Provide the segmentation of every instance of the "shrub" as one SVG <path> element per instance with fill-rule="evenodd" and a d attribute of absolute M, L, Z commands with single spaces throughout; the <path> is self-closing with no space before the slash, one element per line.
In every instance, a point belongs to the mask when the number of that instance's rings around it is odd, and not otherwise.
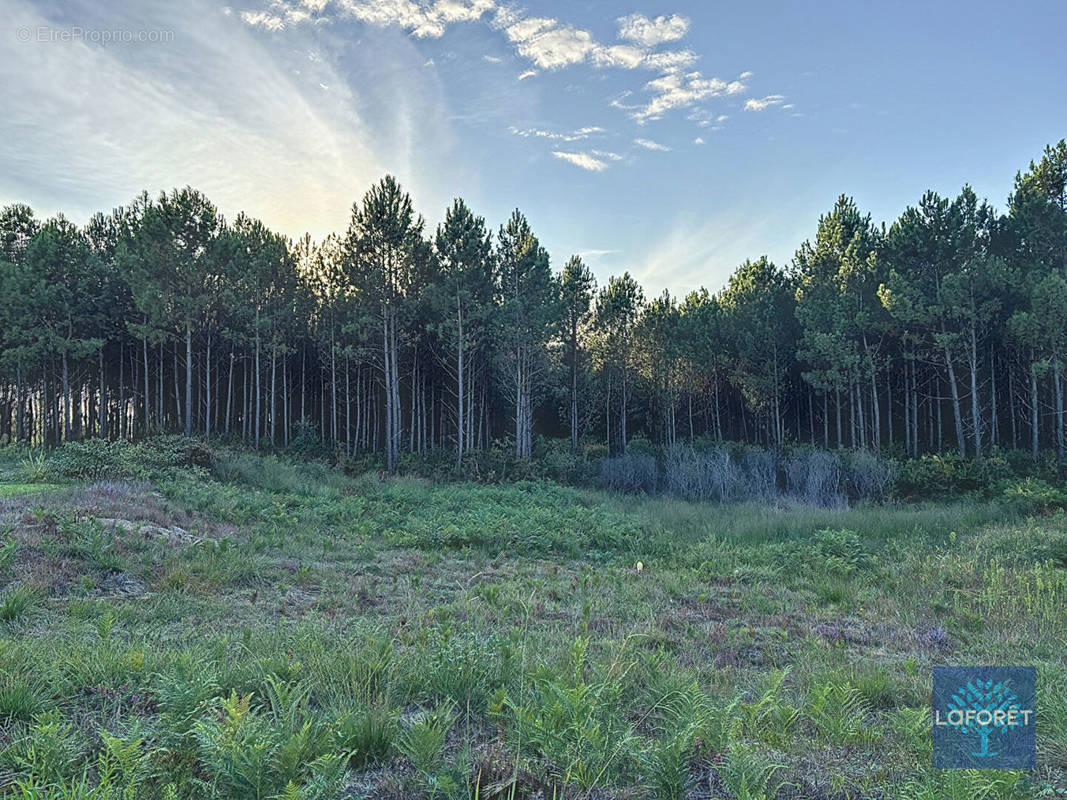
<path fill-rule="evenodd" d="M 980 460 L 967 460 L 955 454 L 928 455 L 906 462 L 895 481 L 895 493 L 901 498 L 914 500 L 926 498 L 946 499 L 971 494 L 986 498 L 995 495 L 998 483 L 1015 477 L 1006 459 L 996 456 Z"/>
<path fill-rule="evenodd" d="M 600 467 L 600 480 L 605 488 L 628 493 L 653 493 L 657 487 L 659 471 L 655 458 L 650 455 L 627 455 L 619 457 L 604 459 Z"/>
<path fill-rule="evenodd" d="M 879 458 L 868 450 L 860 450 L 851 454 L 848 460 L 848 474 L 853 496 L 860 500 L 881 500 L 885 498 L 898 474 L 898 469 L 893 462 Z"/>
<path fill-rule="evenodd" d="M 1002 491 L 1002 496 L 1010 507 L 1019 514 L 1027 515 L 1046 514 L 1056 511 L 1067 510 L 1067 492 L 1053 487 L 1041 479 L 1027 478 L 1022 481 L 1009 483 Z"/>
<path fill-rule="evenodd" d="M 827 529 L 815 532 L 812 547 L 822 565 L 828 572 L 847 577 L 870 564 L 870 556 L 864 547 L 857 533 L 850 530 L 831 530 Z"/>
<path fill-rule="evenodd" d="M 846 503 L 844 480 L 845 472 L 839 456 L 832 452 L 821 450 L 799 450 L 786 460 L 784 465 L 787 492 L 800 501 L 821 507 L 834 508 L 843 507 Z"/>
<path fill-rule="evenodd" d="M 756 500 L 764 500 L 774 497 L 777 492 L 777 454 L 771 451 L 752 448 L 746 448 L 742 456 L 741 462 L 744 484 L 744 494 L 746 498 Z"/>
<path fill-rule="evenodd" d="M 48 474 L 54 478 L 69 480 L 98 480 L 127 478 L 148 479 L 167 476 L 176 468 L 209 468 L 215 456 L 209 445 L 204 442 L 179 436 L 161 436 L 136 444 L 123 440 L 110 441 L 93 439 L 66 443 L 49 454 L 47 461 Z"/>

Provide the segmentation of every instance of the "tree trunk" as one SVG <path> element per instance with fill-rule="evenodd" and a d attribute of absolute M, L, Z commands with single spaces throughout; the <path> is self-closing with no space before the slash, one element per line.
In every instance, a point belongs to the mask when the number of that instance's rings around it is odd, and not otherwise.
<path fill-rule="evenodd" d="M 255 406 L 253 423 L 254 427 L 253 436 L 254 449 L 259 450 L 261 426 L 261 367 L 260 360 L 261 354 L 260 321 L 260 312 L 257 307 L 256 316 L 255 350 L 254 367 L 255 372 L 253 386 L 255 396 L 254 401 Z"/>
<path fill-rule="evenodd" d="M 235 346 L 231 344 L 230 362 L 228 374 L 227 392 L 225 422 L 225 433 L 228 435 L 231 429 L 232 415 L 233 391 L 233 384 L 235 360 Z"/>
<path fill-rule="evenodd" d="M 465 368 L 465 349 L 463 312 L 461 300 L 457 294 L 457 468 L 461 467 L 463 458 L 465 441 L 464 437 L 465 431 L 465 385 L 466 381 Z"/>
<path fill-rule="evenodd" d="M 1064 462 L 1064 404 L 1062 378 L 1062 365 L 1059 357 L 1053 357 L 1053 364 L 1056 416 L 1056 442 L 1057 464 L 1061 466 Z"/>
<path fill-rule="evenodd" d="M 971 411 L 973 430 L 974 456 L 976 460 L 982 458 L 982 437 L 980 409 L 980 399 L 978 389 L 978 380 L 977 376 L 978 368 L 977 334 L 976 326 L 972 324 L 970 330 L 970 378 L 971 400 Z"/>
<path fill-rule="evenodd" d="M 204 424 L 205 438 L 210 440 L 212 425 L 212 380 L 211 369 L 212 339 L 210 331 L 207 336 L 205 360 L 205 417 Z"/>
<path fill-rule="evenodd" d="M 841 414 L 841 393 L 839 385 L 835 385 L 836 407 L 836 422 L 837 444 L 837 449 L 841 449 L 843 445 L 842 412 Z"/>
<path fill-rule="evenodd" d="M 69 373 L 68 356 L 65 349 L 62 355 L 62 391 L 64 406 L 62 431 L 63 429 L 63 441 L 69 441 L 72 436 L 72 408 L 71 389 L 69 379 Z"/>
<path fill-rule="evenodd" d="M 391 359 L 393 354 L 391 347 L 391 326 L 389 309 L 387 304 L 383 303 L 382 317 L 383 321 L 383 364 L 386 413 L 385 425 L 386 447 L 386 470 L 391 476 L 395 471 L 396 453 L 394 447 L 394 418 L 393 411 L 392 370 Z"/>
<path fill-rule="evenodd" d="M 277 373 L 277 343 L 276 340 L 272 342 L 271 366 L 270 401 L 269 406 L 270 428 L 270 441 L 272 446 L 275 446 L 277 441 L 276 435 L 277 431 L 276 421 Z"/>
<path fill-rule="evenodd" d="M 1033 360 L 1035 355 L 1031 351 L 1030 385 L 1031 405 L 1031 441 L 1032 459 L 1036 462 L 1040 459 L 1039 444 L 1039 402 L 1038 385 L 1036 369 L 1036 365 Z"/>
<path fill-rule="evenodd" d="M 106 423 L 107 425 L 107 403 L 103 351 L 102 345 L 98 350 L 99 382 L 97 433 L 97 438 L 105 439 L 107 436 Z"/>
<path fill-rule="evenodd" d="M 186 335 L 185 340 L 186 346 L 186 371 L 185 394 L 185 437 L 192 437 L 192 371 L 193 367 L 192 360 L 192 339 L 191 320 L 186 319 Z"/>
<path fill-rule="evenodd" d="M 16 369 L 16 395 L 17 399 L 16 414 L 16 431 L 15 438 L 17 443 L 22 443 L 25 435 L 25 418 L 23 394 L 23 386 L 21 364 L 21 358 Z"/>
<path fill-rule="evenodd" d="M 996 377 L 995 352 L 991 344 L 989 357 L 990 373 L 990 418 L 991 422 L 990 435 L 990 445 L 994 448 L 998 445 L 999 435 Z"/>

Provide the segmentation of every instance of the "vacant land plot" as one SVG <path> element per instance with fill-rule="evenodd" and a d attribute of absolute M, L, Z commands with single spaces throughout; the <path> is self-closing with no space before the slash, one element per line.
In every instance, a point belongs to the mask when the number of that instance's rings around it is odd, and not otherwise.
<path fill-rule="evenodd" d="M 168 470 L 147 480 L 95 480 L 41 491 L 9 456 L 0 490 L 0 784 L 6 793 L 25 798 L 660 798 L 1067 798 L 1067 517 L 1018 519 L 996 505 L 873 506 L 832 512 L 800 507 L 712 506 L 665 499 L 631 498 L 540 483 L 486 486 L 347 475 L 324 466 L 220 450 L 209 465 Z M 1038 676 L 1038 768 L 1032 772 L 932 770 L 929 699 L 934 664 L 1036 664 Z"/>

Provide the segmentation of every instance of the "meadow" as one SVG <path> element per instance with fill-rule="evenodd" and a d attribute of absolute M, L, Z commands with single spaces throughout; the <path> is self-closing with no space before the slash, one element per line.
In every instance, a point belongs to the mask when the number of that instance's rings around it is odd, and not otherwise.
<path fill-rule="evenodd" d="M 918 800 L 1067 797 L 1067 516 L 993 498 L 914 502 L 897 499 L 827 509 L 785 500 L 712 504 L 663 495 L 630 495 L 539 480 L 489 484 L 394 477 L 233 447 L 171 444 L 127 450 L 116 460 L 101 442 L 88 468 L 70 469 L 71 453 L 0 449 L 0 794 L 34 800 L 434 798 L 738 798 L 907 798 Z M 1031 771 L 938 771 L 931 768 L 930 669 L 938 664 L 1035 664 L 1038 675 L 1038 768 Z"/>

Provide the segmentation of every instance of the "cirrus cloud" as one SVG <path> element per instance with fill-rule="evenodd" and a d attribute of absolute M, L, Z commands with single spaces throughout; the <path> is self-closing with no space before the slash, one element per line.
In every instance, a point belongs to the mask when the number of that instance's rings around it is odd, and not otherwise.
<path fill-rule="evenodd" d="M 769 95 L 762 98 L 749 98 L 744 105 L 744 110 L 758 112 L 774 106 L 779 106 L 783 105 L 785 98 L 781 95 Z"/>
<path fill-rule="evenodd" d="M 600 172 L 607 168 L 608 164 L 593 152 L 577 152 L 553 151 L 552 154 L 555 157 L 587 171 Z"/>

